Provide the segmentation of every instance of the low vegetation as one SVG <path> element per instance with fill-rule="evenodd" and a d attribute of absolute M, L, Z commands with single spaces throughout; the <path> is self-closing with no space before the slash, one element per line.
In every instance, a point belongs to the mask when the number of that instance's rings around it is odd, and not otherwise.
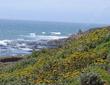
<path fill-rule="evenodd" d="M 62 46 L 60 42 L 60 46 L 57 47 L 59 48 L 49 49 L 43 49 L 40 51 L 32 51 L 34 52 L 30 55 L 25 56 L 22 58 L 20 57 L 21 60 L 20 60 L 16 62 L 0 62 L 0 85 L 110 85 L 110 27 L 104 27 L 102 28 L 92 29 L 85 32 L 78 33 L 77 35 L 72 36 L 69 38 L 65 40 L 65 44 L 64 41 Z M 2 59 L 1 61 L 8 60 L 6 59 Z"/>

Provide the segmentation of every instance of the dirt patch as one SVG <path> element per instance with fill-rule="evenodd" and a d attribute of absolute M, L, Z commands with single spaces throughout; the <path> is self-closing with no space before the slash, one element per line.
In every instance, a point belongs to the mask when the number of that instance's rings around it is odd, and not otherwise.
<path fill-rule="evenodd" d="M 9 62 L 16 62 L 23 59 L 24 58 L 14 57 L 10 57 L 12 58 L 8 58 L 0 59 L 0 62 L 4 63 Z"/>

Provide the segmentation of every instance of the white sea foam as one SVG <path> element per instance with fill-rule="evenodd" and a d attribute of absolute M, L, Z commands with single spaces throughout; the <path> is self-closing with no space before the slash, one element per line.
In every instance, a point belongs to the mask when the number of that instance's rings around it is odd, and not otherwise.
<path fill-rule="evenodd" d="M 49 36 L 37 35 L 36 38 L 38 40 L 54 40 L 58 39 L 67 38 L 67 36 Z"/>
<path fill-rule="evenodd" d="M 43 35 L 47 33 L 46 32 L 42 32 Z"/>
<path fill-rule="evenodd" d="M 5 45 L 6 46 L 8 44 L 3 41 L 0 41 L 0 45 Z"/>
<path fill-rule="evenodd" d="M 18 43 L 15 45 L 18 47 L 25 47 L 27 45 L 24 43 L 20 43 L 22 44 Z"/>
<path fill-rule="evenodd" d="M 61 32 L 51 32 L 51 35 L 61 35 Z"/>
<path fill-rule="evenodd" d="M 18 48 L 25 51 L 32 51 L 32 49 L 28 48 Z"/>
<path fill-rule="evenodd" d="M 29 38 L 34 38 L 32 39 L 37 41 L 44 40 L 53 40 L 66 38 L 69 36 L 60 36 L 50 35 L 52 36 L 44 35 L 46 36 L 42 35 L 36 35 L 36 37 L 26 36 Z"/>
<path fill-rule="evenodd" d="M 29 36 L 32 37 L 36 37 L 36 33 L 30 33 Z"/>
<path fill-rule="evenodd" d="M 8 46 L 7 45 L 7 43 L 11 42 L 11 40 L 0 40 L 0 45 Z"/>
<path fill-rule="evenodd" d="M 11 55 L 9 56 L 13 55 L 11 56 L 16 55 L 27 54 L 31 53 L 33 49 L 40 49 L 45 48 L 45 46 L 49 40 L 54 40 L 66 38 L 69 36 L 54 35 L 36 35 L 35 33 L 31 33 L 27 35 L 24 35 L 20 36 L 20 38 L 12 40 L 0 40 L 0 44 L 1 48 L 0 46 L 0 52 L 1 52 L 0 56 L 4 56 L 7 55 L 5 56 L 9 55 L 7 56 Z"/>
<path fill-rule="evenodd" d="M 57 39 L 67 38 L 68 36 L 61 36 L 60 34 L 61 34 L 60 32 L 53 32 L 53 34 L 52 35 L 37 35 L 35 33 L 31 33 L 29 35 L 25 35 L 21 37 L 27 38 L 31 40 L 36 40 L 36 41 L 39 41 L 39 40 L 56 40 Z M 54 34 L 54 35 L 53 35 Z"/>

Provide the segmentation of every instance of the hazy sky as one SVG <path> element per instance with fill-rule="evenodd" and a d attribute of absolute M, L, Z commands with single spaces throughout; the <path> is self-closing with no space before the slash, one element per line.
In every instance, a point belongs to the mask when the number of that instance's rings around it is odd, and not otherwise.
<path fill-rule="evenodd" d="M 0 19 L 17 19 L 30 20 L 51 21 L 55 21 L 72 22 L 76 22 L 93 23 L 106 23 L 110 24 L 110 0 L 0 0 Z"/>

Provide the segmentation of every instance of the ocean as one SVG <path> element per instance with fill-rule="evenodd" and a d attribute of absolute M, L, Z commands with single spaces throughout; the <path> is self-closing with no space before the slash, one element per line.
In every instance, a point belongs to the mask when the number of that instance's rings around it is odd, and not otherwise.
<path fill-rule="evenodd" d="M 20 55 L 31 54 L 33 49 L 39 50 L 40 49 L 48 47 L 46 45 L 46 43 L 50 40 L 54 40 L 59 39 L 66 38 L 73 34 L 78 32 L 80 28 L 83 31 L 85 31 L 91 28 L 103 26 L 98 24 L 93 24 L 77 23 L 72 23 L 56 22 L 47 22 L 35 21 L 31 21 L 15 20 L 0 20 L 0 55 L 1 57 L 6 56 L 16 56 Z"/>

